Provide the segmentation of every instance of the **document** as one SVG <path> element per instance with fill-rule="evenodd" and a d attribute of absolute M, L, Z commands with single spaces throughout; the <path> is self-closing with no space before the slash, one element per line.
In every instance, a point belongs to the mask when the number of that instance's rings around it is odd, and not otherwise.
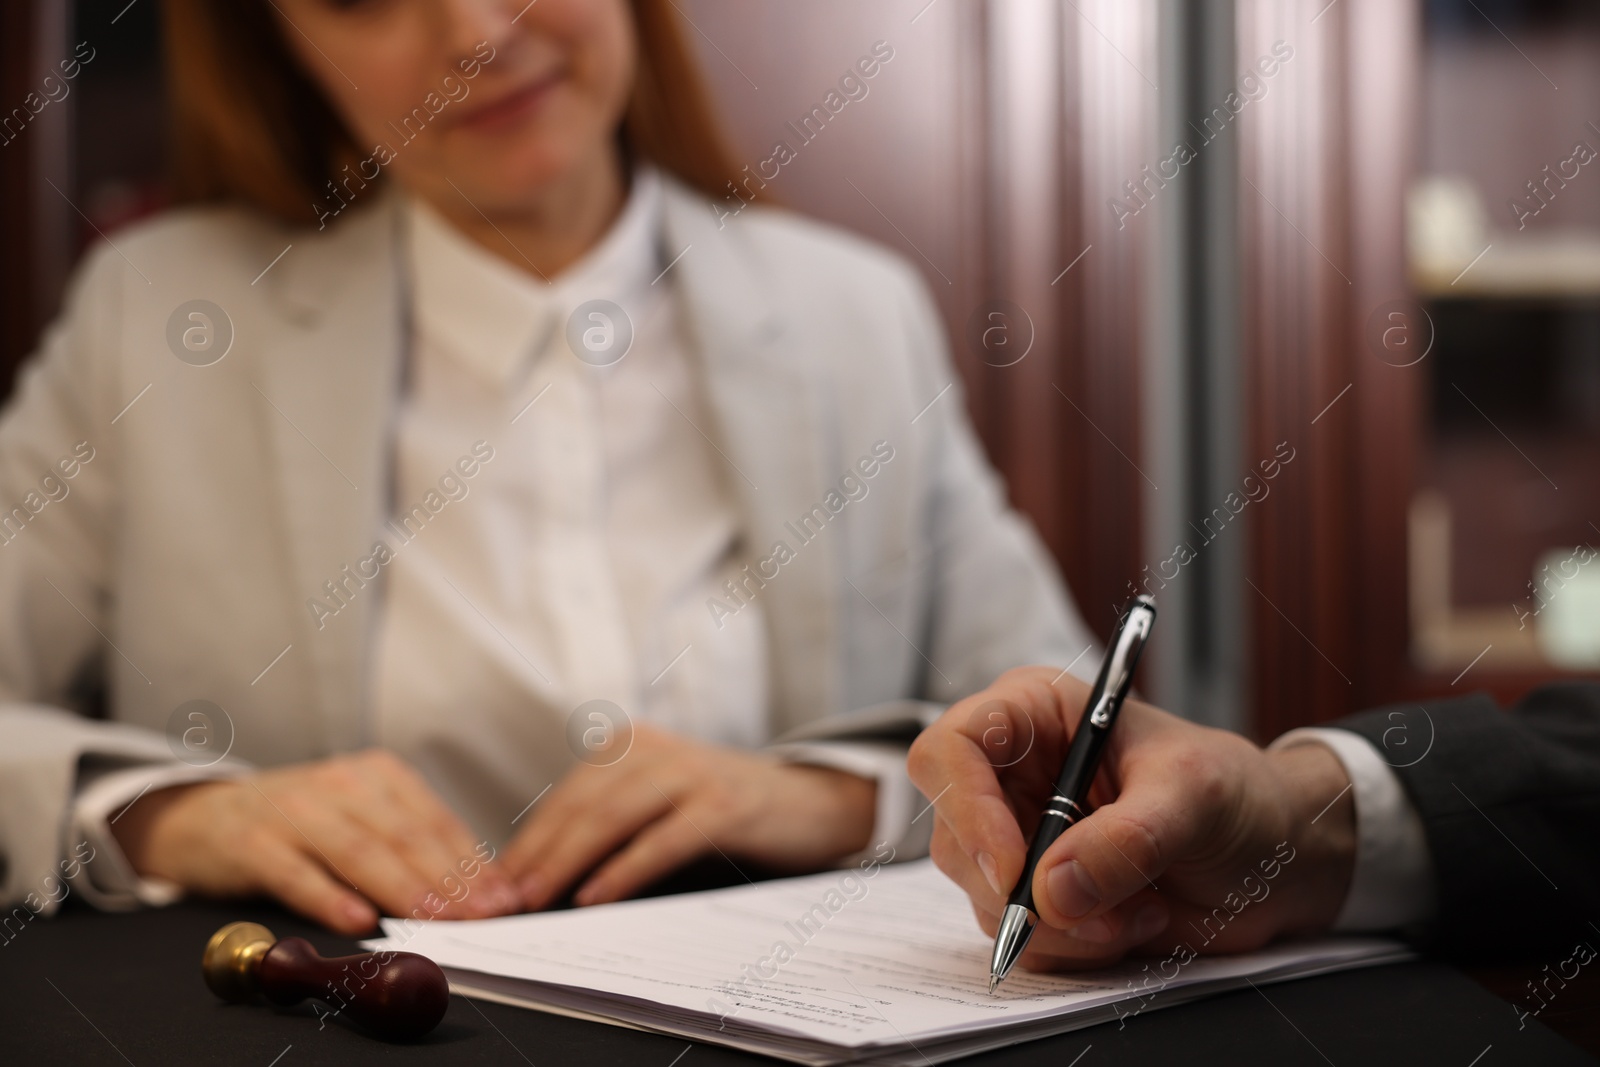
<path fill-rule="evenodd" d="M 1237 956 L 1197 956 L 1205 931 L 1170 930 L 1173 954 L 1077 975 L 1040 975 L 1018 969 L 992 997 L 987 993 L 991 940 L 980 931 L 964 894 L 924 860 L 567 911 L 468 921 L 384 920 L 385 938 L 366 943 L 370 948 L 412 951 L 431 958 L 445 970 L 454 992 L 526 1007 L 588 1017 L 773 1056 L 793 1063 L 903 1065 L 942 1062 L 1001 1046 L 1104 1022 L 1129 1021 L 1144 1012 L 1223 990 L 1410 958 L 1413 954 L 1399 942 L 1372 938 L 1337 938 L 1295 942 Z"/>

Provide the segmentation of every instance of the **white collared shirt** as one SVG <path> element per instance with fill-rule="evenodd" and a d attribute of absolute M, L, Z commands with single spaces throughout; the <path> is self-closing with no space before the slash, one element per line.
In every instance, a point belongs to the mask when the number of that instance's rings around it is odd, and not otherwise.
<path fill-rule="evenodd" d="M 395 514 L 404 516 L 435 491 L 449 502 L 394 554 L 376 638 L 370 739 L 416 761 L 442 789 L 457 769 L 428 766 L 456 731 L 501 738 L 504 765 L 482 769 L 525 803 L 571 764 L 574 753 L 540 751 L 565 740 L 567 719 L 585 701 L 608 700 L 632 719 L 707 742 L 750 748 L 769 739 L 764 621 L 758 609 L 714 624 L 705 604 L 738 570 L 739 525 L 726 467 L 711 443 L 696 378 L 659 250 L 660 183 L 649 171 L 640 175 L 622 216 L 596 249 L 548 284 L 480 249 L 419 201 L 409 211 L 416 326 L 407 396 L 399 413 Z M 625 354 L 588 353 L 589 363 L 570 351 L 568 326 L 581 306 L 602 299 L 613 306 L 578 318 L 575 339 L 619 344 L 630 322 L 633 339 Z M 471 478 L 448 478 L 475 447 L 494 456 Z M 499 812 L 466 812 L 474 822 L 495 819 Z M 450 501 L 441 482 L 465 496 Z"/>

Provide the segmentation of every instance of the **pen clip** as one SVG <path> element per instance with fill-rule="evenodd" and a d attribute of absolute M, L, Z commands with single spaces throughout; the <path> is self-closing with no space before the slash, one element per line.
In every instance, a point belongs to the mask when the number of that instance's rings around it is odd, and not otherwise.
<path fill-rule="evenodd" d="M 1114 644 L 1107 661 L 1105 685 L 1101 689 L 1099 698 L 1088 717 L 1091 726 L 1103 728 L 1108 726 L 1116 709 L 1125 697 L 1131 683 L 1133 671 L 1144 643 L 1148 637 L 1154 620 L 1154 609 L 1137 602 L 1130 610 L 1122 626 L 1114 637 Z"/>

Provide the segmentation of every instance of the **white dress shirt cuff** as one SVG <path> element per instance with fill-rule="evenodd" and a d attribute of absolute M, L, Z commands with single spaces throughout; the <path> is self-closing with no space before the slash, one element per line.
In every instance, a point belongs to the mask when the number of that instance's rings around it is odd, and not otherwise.
<path fill-rule="evenodd" d="M 71 813 L 73 840 L 90 844 L 95 862 L 83 864 L 73 884 L 85 901 L 102 910 L 123 911 L 145 906 L 164 906 L 182 898 L 182 888 L 162 879 L 141 877 L 135 872 L 113 834 L 111 826 L 131 804 L 145 793 L 180 784 L 235 776 L 247 769 L 231 763 L 197 767 L 176 762 L 81 773 Z"/>
<path fill-rule="evenodd" d="M 858 858 L 878 855 L 878 850 L 886 844 L 893 849 L 893 859 L 899 861 L 926 856 L 934 816 L 925 813 L 926 803 L 910 779 L 906 767 L 908 745 L 892 741 L 857 741 L 814 741 L 782 743 L 773 746 L 768 750 L 789 762 L 828 767 L 875 781 L 877 785 L 875 823 L 868 847 L 856 856 L 841 862 L 843 866 L 854 865 Z"/>
<path fill-rule="evenodd" d="M 1273 742 L 1269 748 L 1278 749 L 1306 743 L 1320 743 L 1333 750 L 1350 779 L 1354 796 L 1358 843 L 1354 872 L 1346 899 L 1333 929 L 1340 932 L 1375 932 L 1419 925 L 1431 920 L 1436 908 L 1436 879 L 1422 821 L 1393 770 L 1373 745 L 1355 732 L 1334 728 L 1303 728 L 1290 731 Z"/>

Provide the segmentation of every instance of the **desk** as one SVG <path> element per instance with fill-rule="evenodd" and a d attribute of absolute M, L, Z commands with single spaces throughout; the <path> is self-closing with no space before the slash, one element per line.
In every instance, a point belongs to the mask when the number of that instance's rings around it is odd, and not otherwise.
<path fill-rule="evenodd" d="M 358 950 L 354 942 L 324 933 L 271 906 L 191 902 L 161 910 L 122 915 L 95 913 L 70 903 L 56 919 L 34 919 L 0 947 L 0 1063 L 8 1065 L 249 1065 L 253 1067 L 360 1067 L 367 1064 L 452 1064 L 554 1067 L 724 1067 L 771 1062 L 752 1055 L 671 1038 L 455 997 L 440 1028 L 415 1045 L 379 1043 L 340 1021 L 321 1029 L 308 1004 L 289 1010 L 219 1003 L 203 985 L 198 964 L 206 940 L 221 924 L 241 918 L 262 922 L 280 936 L 305 935 L 327 956 Z M 1080 1067 L 1115 1064 L 1252 1065 L 1310 1064 L 1487 1067 L 1597 1063 L 1534 1019 L 1519 1032 L 1513 1008 L 1461 972 L 1430 962 L 1356 971 L 1245 991 L 1141 1015 L 1122 1028 L 1109 1024 L 960 1061 L 978 1067 L 1066 1066 L 1092 1045 Z"/>

